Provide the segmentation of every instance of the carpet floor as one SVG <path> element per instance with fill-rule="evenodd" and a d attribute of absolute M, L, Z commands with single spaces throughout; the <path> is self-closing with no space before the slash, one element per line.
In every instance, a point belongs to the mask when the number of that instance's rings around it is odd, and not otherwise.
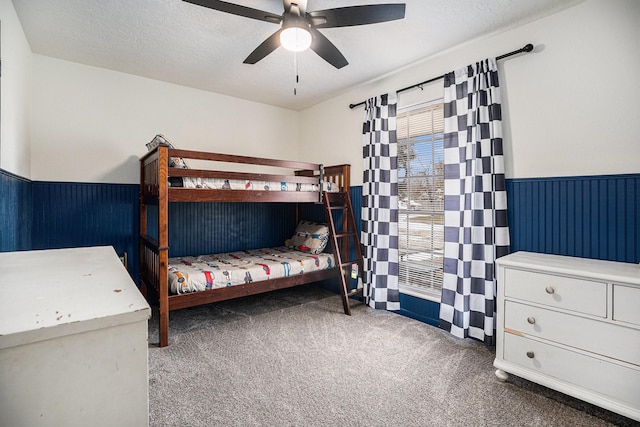
<path fill-rule="evenodd" d="M 170 316 L 170 346 L 158 348 L 157 312 L 149 323 L 149 382 L 151 426 L 579 426 L 632 426 L 638 423 L 605 410 L 515 377 L 504 383 L 497 381 L 492 364 L 495 349 L 475 341 L 458 339 L 437 328 L 394 313 L 371 309 L 356 301 L 352 303 L 352 316 L 344 316 L 339 296 L 312 285 L 172 312 Z"/>

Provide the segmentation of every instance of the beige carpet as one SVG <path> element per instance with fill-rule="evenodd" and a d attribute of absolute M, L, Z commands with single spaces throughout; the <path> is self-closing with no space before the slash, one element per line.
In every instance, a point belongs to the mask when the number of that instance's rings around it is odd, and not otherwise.
<path fill-rule="evenodd" d="M 517 378 L 503 384 L 496 380 L 493 367 L 494 349 L 472 340 L 459 340 L 437 328 L 393 313 L 373 310 L 357 302 L 353 302 L 353 316 L 344 315 L 339 297 L 313 285 L 173 312 L 170 321 L 170 347 L 157 348 L 157 319 L 150 320 L 149 378 L 150 394 L 150 422 L 152 426 L 582 426 L 638 425 L 628 419 Z"/>

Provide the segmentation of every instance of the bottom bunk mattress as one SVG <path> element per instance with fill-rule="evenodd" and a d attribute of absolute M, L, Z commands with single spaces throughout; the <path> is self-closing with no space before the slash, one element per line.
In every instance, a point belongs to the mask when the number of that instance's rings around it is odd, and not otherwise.
<path fill-rule="evenodd" d="M 180 257 L 169 258 L 169 289 L 171 294 L 181 294 L 225 287 L 279 278 L 307 273 L 319 270 L 333 268 L 334 264 L 333 254 L 327 253 L 311 254 L 284 247 L 268 248 L 207 255 Z"/>

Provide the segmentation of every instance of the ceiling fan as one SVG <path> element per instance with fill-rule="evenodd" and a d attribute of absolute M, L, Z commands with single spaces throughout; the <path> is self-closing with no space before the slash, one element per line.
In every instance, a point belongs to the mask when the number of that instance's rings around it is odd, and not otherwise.
<path fill-rule="evenodd" d="M 243 62 L 249 64 L 254 64 L 261 60 L 281 45 L 289 50 L 300 51 L 310 47 L 317 54 L 336 68 L 340 69 L 348 64 L 347 60 L 335 46 L 317 29 L 362 25 L 378 23 L 401 19 L 405 16 L 405 3 L 350 6 L 307 12 L 307 0 L 283 0 L 284 12 L 280 15 L 244 6 L 217 0 L 183 0 L 186 2 L 216 10 L 236 15 L 277 24 L 282 24 L 280 28 L 257 47 Z"/>

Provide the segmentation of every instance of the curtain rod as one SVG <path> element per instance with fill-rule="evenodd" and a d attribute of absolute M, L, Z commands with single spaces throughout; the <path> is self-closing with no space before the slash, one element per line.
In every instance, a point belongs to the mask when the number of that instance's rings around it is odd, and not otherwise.
<path fill-rule="evenodd" d="M 496 60 L 500 60 L 523 52 L 531 52 L 534 48 L 532 44 L 527 44 L 522 48 L 496 57 Z M 436 81 L 445 77 L 445 73 L 443 75 L 429 79 L 425 81 L 397 90 L 396 93 L 400 93 L 423 85 L 429 83 Z M 365 104 L 366 100 L 356 104 L 350 104 L 348 108 L 352 109 Z"/>

